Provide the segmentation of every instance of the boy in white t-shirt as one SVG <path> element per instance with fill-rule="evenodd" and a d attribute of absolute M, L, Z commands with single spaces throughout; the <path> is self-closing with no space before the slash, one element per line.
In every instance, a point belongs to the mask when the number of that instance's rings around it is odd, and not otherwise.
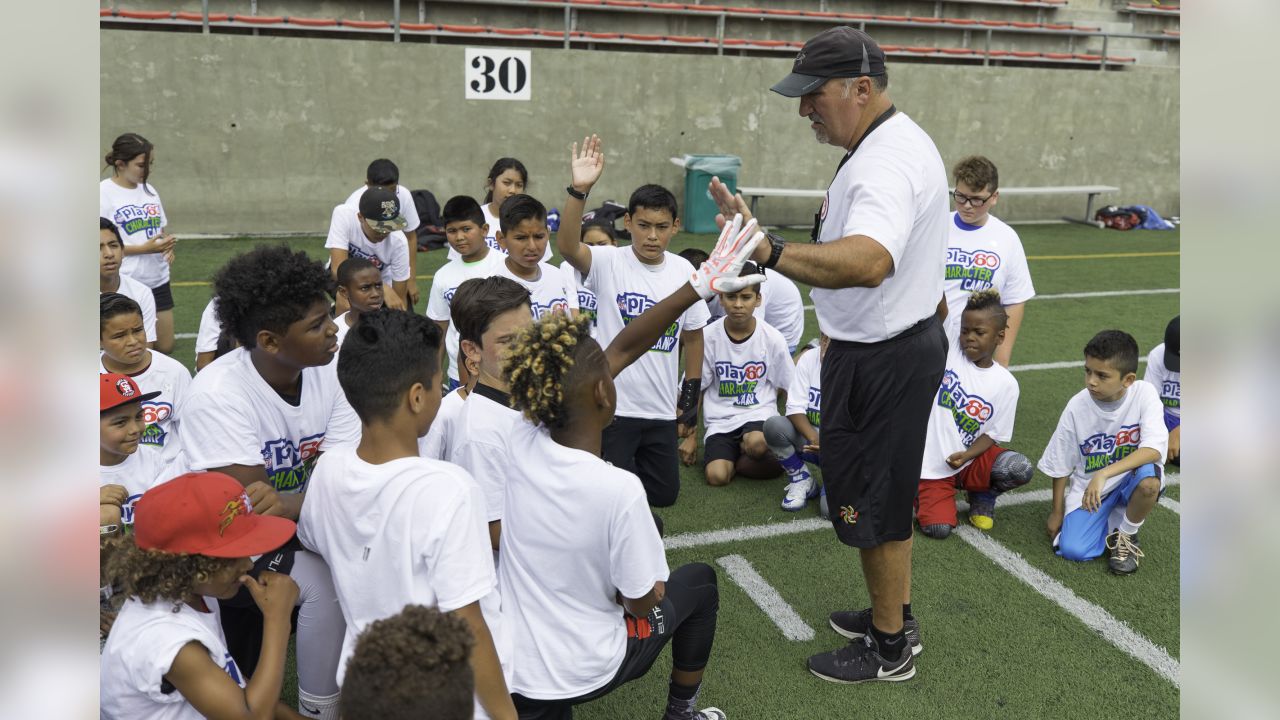
<path fill-rule="evenodd" d="M 416 282 L 412 279 L 417 277 L 417 256 L 418 252 L 417 229 L 421 223 L 410 191 L 404 186 L 399 184 L 400 176 L 398 166 L 389 159 L 381 158 L 371 162 L 367 168 L 365 184 L 355 189 L 343 204 L 358 209 L 361 197 L 368 188 L 377 187 L 395 194 L 400 206 L 401 212 L 406 224 L 403 233 L 406 241 L 410 278 L 407 288 L 408 303 L 410 308 L 417 303 L 418 297 Z"/>
<path fill-rule="evenodd" d="M 384 310 L 366 314 L 348 337 L 338 361 L 338 382 L 363 423 L 360 445 L 328 452 L 318 461 L 299 520 L 298 537 L 304 545 L 324 557 L 332 571 L 347 629 L 337 674 L 341 684 L 358 635 L 369 623 L 395 614 L 411 603 L 435 606 L 466 621 L 477 641 L 472 657 L 479 703 L 490 717 L 510 717 L 515 714 L 499 662 L 501 639 L 499 604 L 482 492 L 471 476 L 455 465 L 418 457 L 418 439 L 426 434 L 441 402 L 440 331 L 428 318 L 402 311 Z"/>
<path fill-rule="evenodd" d="M 952 216 L 945 269 L 944 291 L 948 312 L 944 325 L 949 342 L 954 345 L 960 333 L 961 315 L 971 292 L 995 289 L 1003 300 L 1008 319 L 1005 341 L 996 349 L 995 362 L 1008 367 L 1024 312 L 1024 306 L 1035 294 L 1024 250 L 1017 233 L 1005 223 L 989 214 L 999 200 L 998 170 L 988 158 L 972 155 L 960 161 L 953 169 L 955 188 L 952 194 L 956 209 Z"/>
<path fill-rule="evenodd" d="M 179 362 L 147 347 L 140 308 L 132 299 L 117 293 L 100 294 L 100 372 L 126 374 L 147 393 L 154 391 L 160 393 L 142 405 L 146 426 L 140 441 L 142 445 L 164 452 L 167 458 L 173 458 L 180 444 L 177 439 L 179 418 L 177 410 L 191 381 L 190 372 Z"/>
<path fill-rule="evenodd" d="M 371 261 L 381 270 L 383 283 L 387 286 L 384 301 L 392 309 L 405 309 L 409 283 L 415 281 L 410 270 L 409 256 L 402 230 L 406 227 L 406 221 L 401 214 L 400 203 L 394 192 L 378 187 L 366 189 L 361 196 L 358 209 L 342 203 L 334 208 L 325 245 L 329 253 L 329 268 L 336 278 L 337 268 L 349 257 L 362 257 Z M 338 302 L 334 310 L 340 314 L 348 309 L 342 302 Z"/>
<path fill-rule="evenodd" d="M 239 346 L 233 334 L 223 328 L 216 312 L 216 298 L 211 298 L 202 312 L 195 342 L 196 357 L 195 362 L 195 369 L 197 373 L 214 360 Z"/>
<path fill-rule="evenodd" d="M 1157 389 L 1164 409 L 1164 421 L 1169 433 L 1167 463 L 1176 466 L 1180 465 L 1180 315 L 1168 322 L 1164 336 L 1164 343 L 1158 345 L 1148 354 L 1145 374 L 1143 379 Z"/>
<path fill-rule="evenodd" d="M 950 346 L 946 369 L 931 410 L 917 498 L 917 520 L 924 535 L 939 539 L 947 538 L 957 522 L 955 491 L 960 488 L 967 492 L 970 523 L 981 530 L 990 530 L 994 523 L 994 509 L 998 495 L 1026 484 L 1034 474 L 1031 462 L 1021 454 L 998 445 L 1012 439 L 1020 387 L 1012 374 L 992 359 L 1005 337 L 1008 318 L 998 293 L 991 289 L 972 293 L 962 316 L 959 342 Z"/>
<path fill-rule="evenodd" d="M 703 389 L 701 405 L 705 431 L 704 475 L 709 486 L 728 485 L 736 475 L 763 479 L 777 477 L 782 470 L 766 443 L 763 427 L 766 420 L 777 415 L 776 409 L 779 392 L 785 395 L 794 375 L 794 366 L 785 340 L 777 330 L 753 315 L 762 302 L 762 286 L 750 286 L 735 292 L 717 294 L 726 313 L 724 317 L 704 328 L 704 357 L 703 376 L 709 380 Z M 697 459 L 698 436 L 692 433 L 681 442 L 679 450 L 683 464 L 692 465 Z M 756 275 L 759 269 L 752 263 L 745 263 L 743 275 Z M 811 487 L 809 497 L 817 496 L 816 487 Z"/>
<path fill-rule="evenodd" d="M 425 313 L 427 317 L 435 321 L 445 333 L 444 354 L 448 365 L 446 388 L 451 391 L 461 384 L 457 359 L 460 355 L 459 339 L 456 325 L 451 324 L 451 304 L 458 287 L 468 279 L 488 277 L 497 274 L 504 260 L 504 253 L 492 251 L 484 239 L 488 228 L 479 204 L 472 197 L 459 195 L 451 198 L 445 203 L 441 213 L 447 241 L 456 258 L 452 258 L 434 274 Z"/>
<path fill-rule="evenodd" d="M 547 211 L 542 203 L 528 195 L 511 196 L 502 204 L 499 217 L 501 227 L 497 234 L 499 244 L 506 254 L 497 274 L 515 280 L 529 291 L 533 319 L 552 312 L 578 313 L 577 292 L 558 269 L 541 260 L 548 246 L 549 232 L 546 221 Z"/>
<path fill-rule="evenodd" d="M 585 138 L 580 152 L 575 142 L 571 159 L 571 181 L 557 236 L 557 250 L 583 276 L 586 286 L 598 295 L 597 339 L 606 346 L 635 318 L 683 286 L 694 271 L 692 264 L 667 249 L 680 224 L 675 196 L 658 185 L 644 185 L 631 194 L 624 222 L 633 239 L 630 247 L 584 246 L 579 240 L 585 199 L 603 172 L 604 158 L 598 136 Z M 650 505 L 658 507 L 674 505 L 679 493 L 679 439 L 697 431 L 697 401 L 702 391 L 703 329 L 710 317 L 705 303 L 695 303 L 667 328 L 648 353 L 624 371 L 617 381 L 617 414 L 604 435 L 604 458 L 616 466 L 634 472 L 642 479 Z M 684 352 L 684 381 L 680 380 L 680 350 Z"/>
<path fill-rule="evenodd" d="M 785 417 L 776 415 L 767 419 L 763 427 L 764 436 L 770 450 L 788 476 L 789 482 L 782 504 L 782 509 L 793 512 L 802 510 L 818 490 L 816 480 L 805 463 L 820 465 L 821 387 L 821 362 L 829 344 L 829 338 L 821 334 L 816 352 L 809 348 L 797 358 L 785 402 Z M 820 514 L 826 518 L 826 511 L 820 507 Z M 778 275 L 770 274 L 770 280 Z"/>
<path fill-rule="evenodd" d="M 336 339 L 340 347 L 348 331 L 359 319 L 362 314 L 375 311 L 384 306 L 384 286 L 381 279 L 381 273 L 373 263 L 365 258 L 350 257 L 338 267 L 336 293 L 338 300 L 350 309 L 333 319 L 338 328 Z"/>
<path fill-rule="evenodd" d="M 596 337 L 598 322 L 598 303 L 596 293 L 586 286 L 580 274 L 567 259 L 561 263 L 560 269 L 564 274 L 569 287 L 576 288 L 579 310 L 579 314 L 584 315 L 592 321 L 592 337 Z M 583 223 L 581 243 L 589 247 L 606 246 L 617 247 L 617 242 L 612 221 L 599 221 Z"/>
<path fill-rule="evenodd" d="M 1060 557 L 1083 562 L 1107 553 L 1110 572 L 1125 575 L 1135 572 L 1143 555 L 1136 536 L 1148 513 L 1156 504 L 1165 484 L 1161 467 L 1166 457 L 1168 436 L 1158 391 L 1147 382 L 1137 382 L 1138 345 L 1131 335 L 1114 329 L 1098 333 L 1084 348 L 1086 388 L 1069 401 L 1037 467 L 1053 480 L 1053 505 L 1046 523 L 1047 533 Z"/>
<path fill-rule="evenodd" d="M 788 351 L 794 355 L 798 349 L 803 334 L 804 320 L 804 303 L 799 289 L 792 280 L 781 274 L 776 272 L 768 274 L 768 292 L 762 295 L 762 302 L 755 312 L 755 316 L 769 324 L 782 334 L 787 343 Z M 687 248 L 679 254 L 696 267 L 706 258 L 706 253 L 695 248 Z M 713 297 L 707 304 L 712 321 L 717 320 L 726 314 L 717 297 Z"/>
<path fill-rule="evenodd" d="M 143 392 L 131 378 L 124 374 L 105 373 L 100 375 L 100 500 L 103 505 L 112 505 L 118 508 L 118 518 L 121 525 L 132 525 L 134 503 L 144 492 L 160 482 L 165 466 L 158 449 L 141 447 L 141 438 L 146 427 L 144 403 L 153 400 L 160 395 L 159 391 Z"/>
<path fill-rule="evenodd" d="M 123 257 L 123 242 L 114 223 L 106 218 L 100 218 L 100 294 L 111 293 L 119 293 L 135 301 L 139 307 L 142 314 L 148 347 L 154 347 L 156 336 L 156 311 L 154 295 L 148 287 L 120 273 L 121 262 Z"/>

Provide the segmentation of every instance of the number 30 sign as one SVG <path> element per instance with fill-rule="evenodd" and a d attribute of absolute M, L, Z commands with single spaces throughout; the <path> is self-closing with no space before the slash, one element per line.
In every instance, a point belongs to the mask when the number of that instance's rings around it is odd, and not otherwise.
<path fill-rule="evenodd" d="M 530 101 L 531 96 L 531 52 L 527 50 L 511 50 L 480 48 L 467 48 L 465 52 L 465 99 Z"/>

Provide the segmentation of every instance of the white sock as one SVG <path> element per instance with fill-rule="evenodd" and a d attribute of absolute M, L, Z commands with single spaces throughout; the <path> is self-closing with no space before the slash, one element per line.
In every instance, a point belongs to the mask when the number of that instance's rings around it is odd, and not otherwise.
<path fill-rule="evenodd" d="M 306 717 L 321 720 L 339 720 L 339 708 L 340 692 L 329 696 L 318 696 L 299 690 L 299 698 L 298 707 L 299 713 Z"/>
<path fill-rule="evenodd" d="M 1141 526 L 1143 525 L 1144 521 L 1132 521 L 1126 513 L 1118 528 L 1119 530 L 1127 535 L 1132 535 L 1136 534 Z"/>

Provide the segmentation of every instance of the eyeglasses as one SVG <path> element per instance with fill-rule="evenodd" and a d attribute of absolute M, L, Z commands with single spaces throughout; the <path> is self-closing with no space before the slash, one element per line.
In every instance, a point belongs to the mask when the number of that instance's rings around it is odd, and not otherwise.
<path fill-rule="evenodd" d="M 994 192 L 984 198 L 967 196 L 957 191 L 953 191 L 951 195 L 955 202 L 959 206 L 964 206 L 979 207 L 987 203 L 995 194 Z"/>

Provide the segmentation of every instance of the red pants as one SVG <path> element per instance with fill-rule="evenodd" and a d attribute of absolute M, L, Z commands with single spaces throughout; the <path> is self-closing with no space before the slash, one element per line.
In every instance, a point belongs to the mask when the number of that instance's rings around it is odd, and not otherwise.
<path fill-rule="evenodd" d="M 967 466 L 954 476 L 940 479 L 922 479 L 919 484 L 916 502 L 918 523 L 922 526 L 934 524 L 957 525 L 957 511 L 955 501 L 955 490 L 960 489 L 970 492 L 990 491 L 990 481 L 991 469 L 996 457 L 1006 449 L 995 445 L 976 458 Z"/>

